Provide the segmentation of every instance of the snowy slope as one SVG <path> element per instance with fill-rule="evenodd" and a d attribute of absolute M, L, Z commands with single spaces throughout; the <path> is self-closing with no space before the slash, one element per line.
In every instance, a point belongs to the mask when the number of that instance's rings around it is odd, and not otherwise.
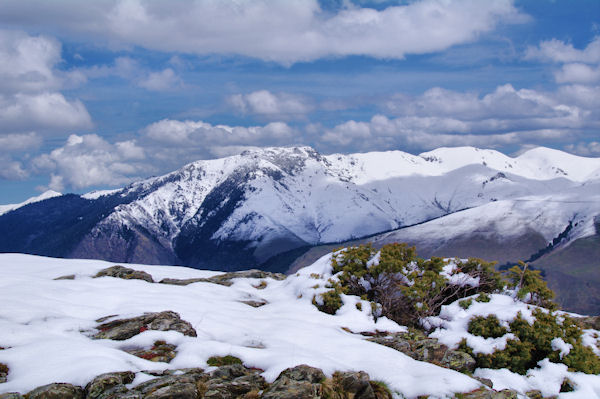
<path fill-rule="evenodd" d="M 137 200 L 120 206 L 96 228 L 95 235 L 114 231 L 117 226 L 141 226 L 175 252 L 177 238 L 183 230 L 216 242 L 229 241 L 248 242 L 246 249 L 253 250 L 263 260 L 273 254 L 271 243 L 278 243 L 283 251 L 294 247 L 347 240 L 422 222 L 464 209 L 484 205 L 492 201 L 535 195 L 545 195 L 579 186 L 584 175 L 576 172 L 583 167 L 600 166 L 600 160 L 581 158 L 546 149 L 533 150 L 514 159 L 495 151 L 470 148 L 444 148 L 416 156 L 398 151 L 348 155 L 337 154 L 322 156 L 309 147 L 269 148 L 248 151 L 240 155 L 216 160 L 194 162 L 171 174 L 137 183 L 123 190 L 121 196 L 133 192 L 144 193 Z M 551 161 L 553 155 L 557 160 L 557 167 Z"/>
<path fill-rule="evenodd" d="M 0 394 L 13 391 L 26 392 L 38 386 L 59 381 L 83 386 L 94 377 L 105 372 L 131 370 L 137 373 L 134 385 L 152 378 L 141 371 L 207 366 L 206 361 L 210 356 L 231 354 L 242 359 L 245 365 L 262 369 L 266 381 L 273 381 L 284 368 L 305 364 L 321 368 L 328 376 L 337 370 L 364 370 L 375 380 L 383 381 L 396 393 L 395 397 L 415 398 L 421 394 L 434 398 L 453 397 L 453 393 L 470 391 L 481 386 L 480 382 L 464 374 L 413 359 L 393 349 L 367 341 L 360 331 L 406 331 L 404 327 L 384 318 L 373 321 L 366 301 L 357 310 L 358 297 L 343 296 L 344 306 L 333 316 L 318 311 L 310 300 L 324 288 L 314 288 L 316 283 L 324 284 L 331 275 L 330 255 L 283 281 L 266 279 L 266 288 L 260 290 L 254 287 L 261 279 L 237 279 L 231 287 L 202 282 L 184 286 L 177 286 L 108 277 L 93 279 L 94 273 L 112 264 L 100 261 L 56 259 L 14 254 L 0 254 L 0 345 L 7 349 L 0 350 L 0 362 L 9 366 L 8 382 L 0 384 Z M 560 394 L 560 398 L 591 398 L 600 392 L 600 377 L 569 372 L 562 365 L 542 362 L 542 368 L 524 376 L 501 370 L 478 369 L 475 374 L 492 379 L 495 389 L 507 384 L 522 394 L 531 389 L 542 389 L 545 395 L 559 394 L 560 382 L 567 377 L 576 383 L 577 391 Z M 164 310 L 176 311 L 196 329 L 198 337 L 189 337 L 173 331 L 144 331 L 124 341 L 94 340 L 89 337 L 99 318 L 114 314 L 123 318 Z M 436 331 L 438 338 L 451 344 L 461 334 L 465 334 L 467 315 L 496 312 L 504 318 L 519 311 L 529 312 L 528 307 L 505 296 L 494 295 L 490 304 L 476 303 L 467 314 L 455 303 L 444 308 L 439 324 L 446 323 L 446 329 Z M 177 346 L 177 355 L 171 363 L 154 363 L 126 353 L 121 349 L 134 346 L 147 347 L 157 340 L 164 340 Z M 212 276 L 219 273 L 175 267 L 132 265 L 135 269 L 151 273 L 155 281 L 168 277 L 181 279 Z M 239 301 L 261 298 L 269 303 L 257 309 Z M 68 274 L 75 274 L 74 280 L 53 280 Z"/>
<path fill-rule="evenodd" d="M 0 205 L 0 215 L 8 212 L 22 207 L 26 205 L 62 195 L 61 193 L 52 190 L 48 190 L 38 196 L 32 197 L 23 202 L 16 204 L 12 204 Z"/>

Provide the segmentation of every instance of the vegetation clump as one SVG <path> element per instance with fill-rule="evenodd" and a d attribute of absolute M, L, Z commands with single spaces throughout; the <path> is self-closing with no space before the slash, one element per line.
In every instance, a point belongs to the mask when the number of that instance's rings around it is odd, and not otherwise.
<path fill-rule="evenodd" d="M 548 288 L 546 283 L 541 276 L 540 271 L 531 269 L 523 262 L 519 262 L 519 265 L 514 266 L 508 270 L 509 287 L 515 288 L 517 297 L 524 302 L 554 310 L 558 307 L 552 300 L 554 296 L 553 291 Z"/>
<path fill-rule="evenodd" d="M 568 366 L 570 370 L 593 374 L 600 374 L 600 358 L 596 356 L 590 347 L 583 345 L 582 338 L 582 331 L 571 318 L 537 308 L 533 310 L 532 314 L 535 319 L 532 325 L 519 313 L 515 319 L 509 323 L 509 329 L 501 326 L 496 316 L 492 315 L 485 318 L 480 316 L 472 319 L 469 323 L 469 332 L 474 335 L 497 338 L 509 332 L 516 337 L 508 339 L 506 346 L 503 350 L 497 350 L 491 354 L 474 354 L 472 350 L 463 339 L 458 348 L 474 356 L 478 367 L 499 369 L 506 368 L 520 374 L 526 374 L 527 370 L 536 367 L 538 362 L 546 358 L 553 362 L 559 362 Z M 571 347 L 567 355 L 554 348 L 551 342 L 556 339 L 560 339 Z"/>
<path fill-rule="evenodd" d="M 494 264 L 473 258 L 463 261 L 455 260 L 455 267 L 450 273 L 463 276 L 477 284 L 468 284 L 452 281 L 444 271 L 449 262 L 441 258 L 433 258 L 426 260 L 417 257 L 415 247 L 410 247 L 405 244 L 386 244 L 378 251 L 370 244 L 347 248 L 336 252 L 332 260 L 333 272 L 339 285 L 332 285 L 333 289 L 321 295 L 322 301 L 317 303 L 320 308 L 330 310 L 342 302 L 337 300 L 341 293 L 358 296 L 375 304 L 373 314 L 376 317 L 383 315 L 404 325 L 418 326 L 423 318 L 438 314 L 442 306 L 462 298 L 482 292 L 491 293 L 503 288 L 504 283 L 500 274 L 494 270 Z M 325 306 L 320 303 L 326 303 L 333 306 Z"/>
<path fill-rule="evenodd" d="M 234 356 L 230 355 L 225 355 L 227 356 L 214 356 L 210 357 L 207 361 L 207 364 L 210 366 L 219 367 L 227 365 L 242 364 L 243 364 L 242 360 Z"/>

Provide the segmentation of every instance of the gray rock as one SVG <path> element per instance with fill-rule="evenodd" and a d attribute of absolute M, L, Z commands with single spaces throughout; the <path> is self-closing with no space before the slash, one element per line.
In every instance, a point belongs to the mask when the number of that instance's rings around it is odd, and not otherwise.
<path fill-rule="evenodd" d="M 210 376 L 212 380 L 213 379 L 231 380 L 248 374 L 250 372 L 241 364 L 233 364 L 229 365 L 221 366 L 212 372 Z"/>
<path fill-rule="evenodd" d="M 8 366 L 2 363 L 0 363 L 0 383 L 4 383 L 7 381 L 7 377 L 9 372 L 9 370 Z"/>
<path fill-rule="evenodd" d="M 98 376 L 85 386 L 86 399 L 106 399 L 113 396 L 115 394 L 128 392 L 128 390 L 125 386 L 133 381 L 136 374 L 130 371 L 124 372 L 106 373 Z"/>
<path fill-rule="evenodd" d="M 206 384 L 206 391 L 203 397 L 207 399 L 236 398 L 253 391 L 258 392 L 264 389 L 267 385 L 263 377 L 257 373 L 252 373 L 235 378 L 232 380 L 225 380 L 218 378 L 210 379 Z"/>
<path fill-rule="evenodd" d="M 254 269 L 251 270 L 226 273 L 208 278 L 178 279 L 165 278 L 159 282 L 163 284 L 179 285 L 183 286 L 199 282 L 207 282 L 226 286 L 230 286 L 234 283 L 230 280 L 237 278 L 255 278 L 259 279 L 266 278 L 271 278 L 277 280 L 283 280 L 287 277 L 284 274 L 267 272 Z"/>
<path fill-rule="evenodd" d="M 489 389 L 481 388 L 474 391 L 466 393 L 461 394 L 461 398 L 466 399 L 517 399 L 518 395 L 516 391 L 507 389 L 500 391 L 496 391 Z"/>
<path fill-rule="evenodd" d="M 132 269 L 117 265 L 102 270 L 97 273 L 93 278 L 105 277 L 103 276 L 114 277 L 124 279 L 136 279 L 143 280 L 148 282 L 153 283 L 154 281 L 151 275 L 145 272 Z"/>
<path fill-rule="evenodd" d="M 10 392 L 8 393 L 0 394 L 0 399 L 24 399 L 22 395 L 19 393 L 14 392 Z"/>
<path fill-rule="evenodd" d="M 353 372 L 335 373 L 333 377 L 334 380 L 345 393 L 353 394 L 355 399 L 375 399 L 376 397 L 372 387 L 370 383 L 370 379 L 367 373 L 361 371 L 359 372 Z"/>
<path fill-rule="evenodd" d="M 73 274 L 69 275 L 66 275 L 55 278 L 53 279 L 56 280 L 73 280 L 75 279 L 75 275 Z"/>
<path fill-rule="evenodd" d="M 93 337 L 97 339 L 103 339 L 124 340 L 132 337 L 146 330 L 155 330 L 164 331 L 171 330 L 180 332 L 185 335 L 195 337 L 197 336 L 196 332 L 189 322 L 182 320 L 177 313 L 170 311 L 155 313 L 148 313 L 142 316 L 128 319 L 120 319 L 100 324 L 96 329 L 101 330 Z"/>
<path fill-rule="evenodd" d="M 262 299 L 258 300 L 248 300 L 242 301 L 240 302 L 256 308 L 266 305 L 268 303 L 266 300 Z"/>
<path fill-rule="evenodd" d="M 162 388 L 170 386 L 191 384 L 195 386 L 198 381 L 201 381 L 201 377 L 195 375 L 189 374 L 191 375 L 172 375 L 161 377 L 147 381 L 132 389 L 139 392 L 146 397 L 148 395 Z"/>
<path fill-rule="evenodd" d="M 197 387 L 195 383 L 175 383 L 159 388 L 145 396 L 145 399 L 195 399 L 199 397 Z"/>
<path fill-rule="evenodd" d="M 42 386 L 35 389 L 26 394 L 27 399 L 84 399 L 84 392 L 81 387 L 63 383 L 54 383 L 48 385 Z"/>
<path fill-rule="evenodd" d="M 140 348 L 124 349 L 124 351 L 133 355 L 150 361 L 157 362 L 163 362 L 168 363 L 175 358 L 177 353 L 175 345 L 169 344 L 163 341 L 156 341 L 152 347 L 148 349 Z"/>
<path fill-rule="evenodd" d="M 386 336 L 369 338 L 370 341 L 393 348 L 417 360 L 429 362 L 444 367 L 463 372 L 472 372 L 475 368 L 476 363 L 472 356 L 464 352 L 450 349 L 433 338 L 429 338 L 417 330 L 409 332 L 395 333 Z"/>
<path fill-rule="evenodd" d="M 300 365 L 295 367 L 286 369 L 282 372 L 278 378 L 282 377 L 286 377 L 292 380 L 297 381 L 307 381 L 311 383 L 319 383 L 323 382 L 326 378 L 322 370 L 306 365 Z"/>

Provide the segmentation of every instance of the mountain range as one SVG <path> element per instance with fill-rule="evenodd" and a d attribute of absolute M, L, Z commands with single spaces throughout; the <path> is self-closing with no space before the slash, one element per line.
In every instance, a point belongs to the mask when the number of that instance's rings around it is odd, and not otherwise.
<path fill-rule="evenodd" d="M 422 256 L 465 257 L 473 256 L 499 261 L 499 267 L 524 259 L 542 270 L 565 308 L 590 313 L 600 313 L 600 263 L 600 159 L 581 157 L 546 148 L 535 148 L 513 158 L 496 151 L 469 147 L 443 148 L 416 155 L 398 151 L 323 155 L 309 147 L 255 149 L 226 158 L 193 162 L 171 173 L 137 182 L 116 190 L 54 196 L 12 208 L 0 216 L 0 252 L 17 252 L 58 257 L 103 259 L 115 262 L 183 265 L 197 268 L 229 271 L 258 267 L 273 271 L 291 271 L 308 264 L 337 245 L 372 241 L 376 246 L 395 241 L 414 243 Z"/>

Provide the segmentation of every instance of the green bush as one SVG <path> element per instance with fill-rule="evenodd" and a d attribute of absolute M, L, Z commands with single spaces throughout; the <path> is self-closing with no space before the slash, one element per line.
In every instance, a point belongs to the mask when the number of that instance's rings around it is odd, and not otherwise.
<path fill-rule="evenodd" d="M 227 356 L 214 356 L 210 357 L 207 361 L 207 365 L 217 367 L 228 365 L 239 364 L 243 364 L 243 362 L 238 358 L 234 356 L 230 355 L 225 355 Z"/>
<path fill-rule="evenodd" d="M 459 306 L 464 309 L 467 310 L 471 305 L 473 301 L 473 299 L 471 298 L 467 299 L 464 299 L 459 301 Z"/>
<path fill-rule="evenodd" d="M 548 288 L 546 283 L 541 276 L 540 271 L 531 269 L 523 262 L 519 262 L 519 265 L 514 266 L 508 270 L 509 287 L 517 290 L 517 297 L 525 302 L 550 309 L 556 309 L 556 304 L 552 302 L 554 295 L 553 291 Z"/>
<path fill-rule="evenodd" d="M 344 288 L 337 282 L 330 280 L 327 287 L 332 289 L 323 293 L 319 294 L 320 300 L 315 297 L 313 297 L 312 303 L 321 311 L 329 314 L 334 315 L 337 311 L 343 304 L 341 297 L 341 294 L 344 293 Z"/>
<path fill-rule="evenodd" d="M 496 351 L 491 354 L 474 354 L 463 339 L 459 347 L 472 355 L 477 363 L 477 367 L 492 368 L 496 369 L 505 368 L 520 374 L 526 374 L 527 370 L 536 367 L 538 362 L 546 358 L 553 362 L 566 364 L 571 371 L 578 371 L 590 374 L 600 374 L 600 358 L 594 354 L 593 350 L 582 343 L 582 331 L 571 318 L 544 311 L 536 308 L 533 312 L 535 320 L 532 325 L 519 314 L 509 325 L 508 330 L 501 326 L 494 314 L 485 318 L 479 316 L 472 319 L 469 323 L 469 332 L 473 334 L 488 337 L 499 337 L 510 331 L 515 335 L 516 339 L 508 339 L 505 349 Z M 560 338 L 565 342 L 573 346 L 570 352 L 561 359 L 559 351 L 552 350 L 552 341 L 556 338 Z"/>
<path fill-rule="evenodd" d="M 507 333 L 507 329 L 501 325 L 496 315 L 490 315 L 486 317 L 481 316 L 477 316 L 471 319 L 468 326 L 468 332 L 474 335 L 481 336 L 485 338 L 498 338 L 503 336 Z"/>

